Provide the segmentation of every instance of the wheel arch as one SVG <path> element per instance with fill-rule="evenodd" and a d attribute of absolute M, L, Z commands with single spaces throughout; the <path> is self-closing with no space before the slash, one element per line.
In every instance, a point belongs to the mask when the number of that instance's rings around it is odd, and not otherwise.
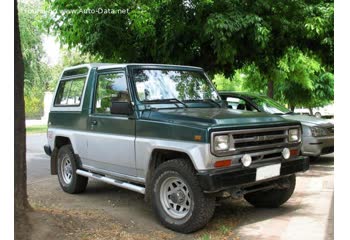
<path fill-rule="evenodd" d="M 50 161 L 50 165 L 51 175 L 57 175 L 57 160 L 58 152 L 61 147 L 65 145 L 72 144 L 72 143 L 69 137 L 57 135 L 54 139 L 54 143 L 53 146 L 54 146 L 51 157 Z"/>
<path fill-rule="evenodd" d="M 145 199 L 148 203 L 149 202 L 151 193 L 151 189 L 150 185 L 151 181 L 156 169 L 163 163 L 170 160 L 175 159 L 182 159 L 185 161 L 189 161 L 195 170 L 195 166 L 189 154 L 185 152 L 176 150 L 172 150 L 160 148 L 156 148 L 152 150 L 152 151 L 149 162 L 148 164 L 146 177 L 145 182 L 146 189 L 145 194 Z"/>

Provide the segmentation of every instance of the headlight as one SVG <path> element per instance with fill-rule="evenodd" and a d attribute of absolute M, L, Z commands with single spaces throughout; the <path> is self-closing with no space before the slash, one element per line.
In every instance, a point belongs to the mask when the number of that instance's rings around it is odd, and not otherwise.
<path fill-rule="evenodd" d="M 300 130 L 298 129 L 289 129 L 288 134 L 288 141 L 291 142 L 298 142 L 300 139 Z"/>
<path fill-rule="evenodd" d="M 326 129 L 318 127 L 311 127 L 311 132 L 313 137 L 327 136 L 328 133 Z"/>
<path fill-rule="evenodd" d="M 220 136 L 215 136 L 214 141 L 214 150 L 217 151 L 227 151 L 229 148 L 229 136 L 227 135 L 218 135 Z"/>

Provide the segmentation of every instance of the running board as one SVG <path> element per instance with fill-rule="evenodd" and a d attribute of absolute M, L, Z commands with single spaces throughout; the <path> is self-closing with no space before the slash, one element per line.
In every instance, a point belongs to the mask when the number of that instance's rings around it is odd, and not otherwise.
<path fill-rule="evenodd" d="M 101 175 L 77 169 L 76 173 L 79 175 L 95 179 L 102 181 L 106 183 L 110 184 L 133 191 L 143 194 L 145 194 L 145 188 L 137 185 L 132 184 L 125 182 L 120 181 L 115 179 L 106 177 Z"/>

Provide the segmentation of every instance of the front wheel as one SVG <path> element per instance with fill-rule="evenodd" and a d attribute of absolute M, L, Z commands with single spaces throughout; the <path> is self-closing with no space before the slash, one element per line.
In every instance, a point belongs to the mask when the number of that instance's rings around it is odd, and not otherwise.
<path fill-rule="evenodd" d="M 205 226 L 209 221 L 213 215 L 215 210 L 215 197 L 204 194 L 199 184 L 192 165 L 186 159 L 174 159 L 166 162 L 160 165 L 156 170 L 152 183 L 152 203 L 154 211 L 162 224 L 168 228 L 178 232 L 186 233 L 193 232 Z"/>
<path fill-rule="evenodd" d="M 295 175 L 291 175 L 285 179 L 281 179 L 279 180 L 280 182 L 285 181 L 289 184 L 286 188 L 278 189 L 263 190 L 246 194 L 244 196 L 245 199 L 251 204 L 256 207 L 263 208 L 274 208 L 278 207 L 287 201 L 292 195 L 294 191 L 296 182 L 296 177 Z"/>

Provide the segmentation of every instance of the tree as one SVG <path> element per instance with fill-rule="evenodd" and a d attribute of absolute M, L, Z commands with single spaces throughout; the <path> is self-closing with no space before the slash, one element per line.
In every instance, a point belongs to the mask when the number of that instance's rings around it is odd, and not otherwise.
<path fill-rule="evenodd" d="M 88 53 L 86 54 L 81 53 L 77 48 L 70 48 L 70 49 L 65 45 L 64 45 L 60 47 L 60 56 L 61 56 L 57 64 L 53 66 L 50 67 L 50 76 L 52 80 L 50 82 L 48 87 L 48 91 L 54 91 L 55 88 L 59 79 L 60 75 L 65 67 L 77 65 L 87 63 L 96 62 L 100 62 L 102 59 L 97 56 L 94 56 Z"/>
<path fill-rule="evenodd" d="M 45 29 L 41 28 L 42 15 L 39 10 L 41 9 L 41 3 L 38 1 L 31 1 L 29 2 L 22 2 L 18 4 L 19 18 L 19 26 L 21 37 L 21 48 L 23 53 L 24 75 L 24 85 L 25 107 L 26 117 L 33 118 L 42 116 L 44 92 L 48 90 L 51 80 L 52 80 L 49 66 L 43 61 L 45 54 L 43 47 L 42 37 Z"/>
<path fill-rule="evenodd" d="M 17 0 L 15 0 L 15 5 L 14 42 L 14 67 L 15 65 L 14 73 L 15 77 L 14 90 L 15 102 L 14 106 L 15 120 L 14 143 L 14 150 L 15 148 L 14 157 L 14 208 L 16 214 L 20 213 L 28 209 L 29 205 L 27 198 L 26 171 L 26 155 L 25 151 L 26 147 L 25 131 L 24 98 L 24 69 L 21 49 L 19 28 L 18 19 Z"/>
<path fill-rule="evenodd" d="M 296 106 L 312 107 L 323 106 L 332 101 L 334 96 L 333 85 L 333 73 L 325 72 L 325 68 L 321 66 L 320 60 L 311 54 L 306 54 L 296 48 L 292 47 L 287 50 L 285 55 L 278 59 L 278 64 L 276 68 L 270 68 L 270 79 L 274 79 L 275 100 L 288 104 L 292 109 Z M 266 84 L 268 80 L 260 71 L 258 67 L 254 64 L 247 64 L 240 69 L 237 69 L 232 81 L 236 83 L 241 83 L 240 90 L 262 93 L 266 93 L 267 88 Z"/>
<path fill-rule="evenodd" d="M 280 60 L 292 46 L 305 54 L 309 52 L 318 56 L 321 65 L 326 67 L 328 71 L 333 72 L 333 1 L 321 0 L 310 1 L 306 0 L 284 1 L 266 0 L 262 1 L 250 0 L 195 0 L 191 1 L 177 0 L 173 1 L 141 0 L 125 0 L 112 3 L 107 0 L 95 0 L 86 2 L 61 0 L 48 0 L 48 7 L 51 11 L 47 26 L 59 35 L 61 41 L 71 46 L 77 46 L 84 52 L 100 55 L 105 61 L 124 62 L 135 62 L 166 63 L 196 65 L 205 68 L 211 76 L 217 73 L 223 73 L 226 77 L 232 75 L 235 69 L 240 69 L 246 66 L 254 66 L 258 71 L 265 89 L 273 98 L 278 66 Z M 100 7 L 101 11 L 108 9 L 114 10 L 117 14 L 92 14 L 93 10 Z M 122 13 L 117 11 L 126 10 Z"/>

